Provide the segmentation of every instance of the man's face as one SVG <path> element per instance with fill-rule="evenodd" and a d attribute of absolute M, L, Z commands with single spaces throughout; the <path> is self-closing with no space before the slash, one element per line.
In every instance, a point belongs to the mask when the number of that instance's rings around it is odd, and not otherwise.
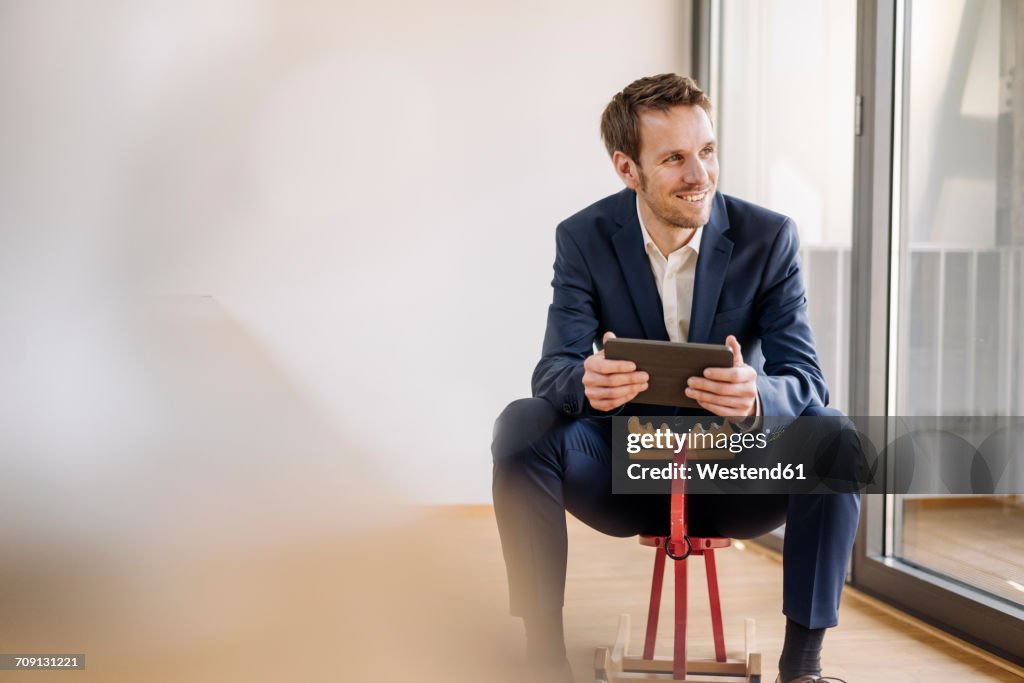
<path fill-rule="evenodd" d="M 641 199 L 662 222 L 670 226 L 686 229 L 698 228 L 708 222 L 718 178 L 718 165 L 715 136 L 707 113 L 701 107 L 680 105 L 666 111 L 648 110 L 640 115 L 641 146 L 636 190 Z"/>

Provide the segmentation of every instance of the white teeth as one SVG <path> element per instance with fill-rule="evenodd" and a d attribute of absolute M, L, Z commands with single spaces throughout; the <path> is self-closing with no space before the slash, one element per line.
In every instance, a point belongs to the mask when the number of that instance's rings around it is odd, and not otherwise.
<path fill-rule="evenodd" d="M 681 198 L 687 201 L 694 202 L 698 202 L 703 201 L 707 193 L 705 192 L 700 194 L 688 195 L 680 195 Z"/>

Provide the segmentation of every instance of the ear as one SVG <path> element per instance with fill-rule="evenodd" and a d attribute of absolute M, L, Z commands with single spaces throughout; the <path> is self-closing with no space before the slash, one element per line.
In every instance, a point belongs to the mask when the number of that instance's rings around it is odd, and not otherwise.
<path fill-rule="evenodd" d="M 620 151 L 615 151 L 612 157 L 612 161 L 616 172 L 627 187 L 635 191 L 639 186 L 639 169 L 636 163 L 627 155 Z"/>

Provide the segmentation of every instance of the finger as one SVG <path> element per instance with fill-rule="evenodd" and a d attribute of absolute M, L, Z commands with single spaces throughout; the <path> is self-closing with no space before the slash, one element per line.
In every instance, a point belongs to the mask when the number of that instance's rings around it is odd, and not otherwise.
<path fill-rule="evenodd" d="M 697 400 L 700 406 L 720 416 L 732 418 L 732 417 L 743 418 L 748 414 L 749 410 L 742 406 L 733 406 L 728 402 L 720 400 L 714 397 Z"/>
<path fill-rule="evenodd" d="M 619 388 L 597 387 L 588 387 L 585 393 L 588 399 L 593 400 L 604 401 L 613 400 L 621 397 Z"/>
<path fill-rule="evenodd" d="M 602 410 L 611 410 L 628 403 L 630 397 L 623 397 L 608 399 L 604 399 L 596 397 L 587 397 L 592 406 L 596 407 Z"/>
<path fill-rule="evenodd" d="M 688 382 L 688 387 L 698 390 L 720 395 L 753 397 L 756 391 L 755 385 L 751 382 L 721 382 L 698 378 L 691 378 Z"/>
<path fill-rule="evenodd" d="M 602 345 L 608 341 L 608 340 L 616 337 L 616 336 L 612 331 L 608 331 L 604 333 L 602 340 Z"/>
<path fill-rule="evenodd" d="M 584 367 L 588 369 L 592 368 L 595 364 L 605 359 L 605 353 L 603 349 L 587 357 L 584 361 Z"/>
<path fill-rule="evenodd" d="M 725 368 L 720 368 L 710 367 L 705 369 L 703 375 L 706 379 L 734 383 L 752 381 L 756 379 L 756 373 L 750 365 L 745 365 Z"/>
<path fill-rule="evenodd" d="M 597 358 L 596 353 L 589 361 L 589 366 L 585 362 L 586 369 L 602 374 L 609 375 L 619 373 L 631 373 L 637 370 L 636 365 L 633 361 L 623 360 L 613 360 L 607 359 L 602 356 Z"/>
<path fill-rule="evenodd" d="M 688 387 L 685 391 L 686 396 L 697 401 L 711 403 L 728 407 L 732 410 L 742 409 L 750 403 L 750 397 L 728 396 L 694 389 Z"/>
<path fill-rule="evenodd" d="M 633 398 L 642 391 L 646 389 L 646 385 L 631 385 L 627 387 L 616 387 L 612 388 L 598 387 L 590 389 L 586 392 L 588 399 L 592 400 L 607 401 L 617 401 L 623 403 Z"/>
<path fill-rule="evenodd" d="M 726 346 L 729 347 L 733 354 L 733 366 L 742 366 L 744 363 L 741 350 L 741 347 L 738 341 L 734 335 L 729 335 L 726 339 Z"/>
<path fill-rule="evenodd" d="M 587 393 L 588 398 L 603 400 L 626 398 L 630 398 L 647 389 L 648 385 L 645 383 L 641 384 L 633 384 L 616 387 L 594 387 L 588 388 Z"/>
<path fill-rule="evenodd" d="M 599 410 L 608 411 L 614 410 L 629 402 L 630 399 L 626 398 L 627 399 L 620 399 L 605 401 L 591 402 L 591 405 Z"/>
<path fill-rule="evenodd" d="M 635 384 L 648 383 L 649 377 L 646 372 L 638 372 L 607 374 L 601 374 L 596 372 L 590 373 L 586 373 L 583 381 L 585 385 L 599 387 L 614 387 Z"/>
<path fill-rule="evenodd" d="M 737 409 L 715 403 L 703 402 L 698 401 L 698 404 L 704 409 L 720 417 L 737 417 L 736 410 Z"/>

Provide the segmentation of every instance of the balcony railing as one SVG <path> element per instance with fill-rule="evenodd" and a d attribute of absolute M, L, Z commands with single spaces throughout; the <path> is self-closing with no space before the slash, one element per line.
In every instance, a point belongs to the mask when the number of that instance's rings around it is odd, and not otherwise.
<path fill-rule="evenodd" d="M 1024 250 L 1021 246 L 984 248 L 923 244 L 910 246 L 909 267 L 904 272 L 899 359 L 897 385 L 898 413 L 908 415 L 1020 415 L 1024 380 L 1020 331 L 1024 329 Z M 832 396 L 832 405 L 845 410 L 849 389 L 850 248 L 842 245 L 814 245 L 801 250 L 811 320 L 822 365 Z"/>

